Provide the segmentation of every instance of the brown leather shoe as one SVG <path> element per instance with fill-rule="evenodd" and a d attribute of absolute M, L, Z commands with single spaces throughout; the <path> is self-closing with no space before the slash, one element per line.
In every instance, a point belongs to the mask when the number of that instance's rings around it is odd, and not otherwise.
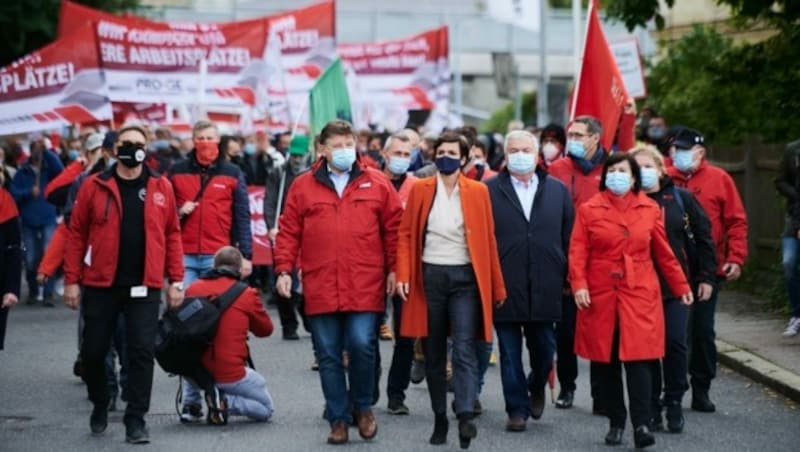
<path fill-rule="evenodd" d="M 348 427 L 346 423 L 342 421 L 337 421 L 332 425 L 330 433 L 327 440 L 328 444 L 338 445 L 347 443 L 349 438 L 348 437 Z"/>
<path fill-rule="evenodd" d="M 357 417 L 358 417 L 357 422 L 359 433 L 362 438 L 366 440 L 371 440 L 376 436 L 378 428 L 377 422 L 373 413 L 372 410 L 367 410 L 359 413 Z"/>
<path fill-rule="evenodd" d="M 527 427 L 527 423 L 525 419 L 521 417 L 517 416 L 513 416 L 508 419 L 506 426 L 506 430 L 510 432 L 521 432 L 525 431 Z"/>

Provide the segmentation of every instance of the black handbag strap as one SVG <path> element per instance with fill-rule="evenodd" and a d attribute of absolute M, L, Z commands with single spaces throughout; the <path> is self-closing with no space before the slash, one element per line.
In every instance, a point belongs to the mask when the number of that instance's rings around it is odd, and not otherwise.
<path fill-rule="evenodd" d="M 236 281 L 232 286 L 214 300 L 216 305 L 219 310 L 221 315 L 249 286 L 245 283 L 241 281 Z"/>
<path fill-rule="evenodd" d="M 211 177 L 212 176 L 206 173 L 200 174 L 201 180 L 200 188 L 198 192 L 192 202 L 197 203 L 202 197 L 206 189 L 209 184 Z"/>

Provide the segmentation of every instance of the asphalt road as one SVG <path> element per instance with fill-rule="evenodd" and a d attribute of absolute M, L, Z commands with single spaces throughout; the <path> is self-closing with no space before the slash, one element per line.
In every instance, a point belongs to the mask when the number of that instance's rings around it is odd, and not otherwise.
<path fill-rule="evenodd" d="M 325 443 L 329 427 L 321 417 L 323 403 L 318 374 L 310 370 L 311 347 L 308 335 L 296 342 L 281 341 L 279 328 L 274 337 L 251 342 L 256 368 L 265 375 L 276 406 L 276 413 L 271 423 L 259 424 L 236 418 L 226 427 L 186 426 L 179 424 L 174 405 L 177 382 L 157 368 L 150 413 L 147 418 L 152 441 L 148 446 L 129 446 L 125 445 L 121 413 L 113 414 L 107 433 L 98 439 L 89 435 L 88 420 L 91 409 L 83 384 L 70 373 L 76 353 L 76 314 L 62 306 L 52 309 L 19 305 L 10 315 L 5 351 L 0 352 L 0 451 L 84 451 L 117 450 L 133 447 L 156 451 L 311 451 L 336 449 Z M 796 404 L 722 367 L 711 391 L 719 411 L 714 414 L 700 414 L 686 410 L 687 426 L 682 435 L 658 434 L 655 450 L 686 451 L 800 451 L 800 412 Z M 500 385 L 499 367 L 490 367 L 481 401 L 486 411 L 477 421 L 479 432 L 471 451 L 521 451 L 536 450 L 569 451 L 633 449 L 632 433 L 629 425 L 622 448 L 609 448 L 602 443 L 608 421 L 591 415 L 588 391 L 588 365 L 582 363 L 576 407 L 571 410 L 556 410 L 549 404 L 541 421 L 531 421 L 525 433 L 506 433 L 504 427 L 506 418 Z M 451 420 L 449 443 L 446 447 L 428 446 L 427 440 L 432 430 L 432 419 L 425 383 L 409 388 L 407 403 L 412 412 L 410 416 L 390 416 L 385 409 L 385 377 L 391 356 L 391 343 L 381 342 L 383 360 L 382 397 L 376 410 L 379 423 L 378 437 L 369 443 L 362 441 L 355 430 L 351 430 L 349 450 L 393 451 L 458 450 L 455 421 Z M 276 312 L 269 311 L 277 323 Z"/>

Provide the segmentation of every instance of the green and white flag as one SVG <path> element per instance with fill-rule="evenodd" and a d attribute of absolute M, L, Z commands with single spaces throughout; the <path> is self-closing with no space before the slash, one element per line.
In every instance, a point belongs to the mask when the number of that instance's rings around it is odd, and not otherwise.
<path fill-rule="evenodd" d="M 318 135 L 327 123 L 332 120 L 341 119 L 352 123 L 352 113 L 349 93 L 341 61 L 338 57 L 325 71 L 320 77 L 310 92 L 309 105 L 311 129 L 314 136 Z"/>

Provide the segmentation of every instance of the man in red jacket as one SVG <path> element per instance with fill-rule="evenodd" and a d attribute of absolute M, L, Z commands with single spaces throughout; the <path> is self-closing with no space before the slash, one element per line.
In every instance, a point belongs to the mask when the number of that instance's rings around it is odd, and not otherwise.
<path fill-rule="evenodd" d="M 105 171 L 90 177 L 82 184 L 72 211 L 64 262 L 65 280 L 65 304 L 76 310 L 81 302 L 80 285 L 84 287 L 83 299 L 85 323 L 81 353 L 90 399 L 94 405 L 90 420 L 92 434 L 99 435 L 106 431 L 109 400 L 104 362 L 119 313 L 124 313 L 129 357 L 128 402 L 124 419 L 127 443 L 148 443 L 150 438 L 143 419 L 149 408 L 153 377 L 153 358 L 161 291 L 165 277 L 169 280 L 168 301 L 171 306 L 178 306 L 183 300 L 183 278 L 182 249 L 177 209 L 169 181 L 143 165 L 147 140 L 145 131 L 134 125 L 120 130 L 116 146 L 117 164 Z"/>
<path fill-rule="evenodd" d="M 571 196 L 575 210 L 599 191 L 602 169 L 608 153 L 600 144 L 603 130 L 599 120 L 590 116 L 578 116 L 567 127 L 566 157 L 553 161 L 549 168 L 549 174 L 565 184 Z M 556 408 L 568 409 L 572 407 L 578 373 L 577 358 L 574 352 L 575 321 L 577 313 L 573 298 L 563 300 L 561 321 L 557 326 L 557 373 L 561 390 L 556 402 Z M 591 378 L 592 383 L 593 413 L 603 415 L 603 409 L 598 403 L 595 378 Z M 591 375 L 597 375 L 593 370 Z"/>
<path fill-rule="evenodd" d="M 703 135 L 693 129 L 682 129 L 675 136 L 671 149 L 673 167 L 667 170 L 676 185 L 691 190 L 705 211 L 712 225 L 712 233 L 719 267 L 717 271 L 719 283 L 739 279 L 748 252 L 746 212 L 734 182 L 730 175 L 720 168 L 706 162 L 707 149 Z M 692 409 L 701 412 L 715 412 L 715 407 L 708 395 L 711 382 L 716 375 L 717 353 L 715 343 L 714 318 L 719 290 L 717 286 L 710 300 L 693 305 L 690 326 L 690 345 L 689 370 L 692 388 Z"/>
<path fill-rule="evenodd" d="M 203 367 L 211 373 L 218 389 L 224 397 L 228 414 L 246 416 L 257 421 L 268 421 L 273 414 L 273 401 L 267 389 L 264 377 L 246 365 L 249 355 L 247 341 L 248 331 L 259 337 L 266 337 L 272 334 L 273 326 L 272 321 L 262 305 L 258 292 L 252 288 L 248 288 L 227 308 L 220 318 L 216 336 L 202 358 Z M 187 288 L 186 295 L 190 297 L 203 297 L 214 298 L 220 296 L 241 278 L 240 272 L 243 261 L 242 253 L 234 247 L 225 246 L 214 255 L 214 269 Z"/>
<path fill-rule="evenodd" d="M 327 418 L 331 425 L 328 443 L 341 445 L 349 440 L 347 427 L 351 420 L 351 404 L 356 413 L 360 435 L 365 439 L 372 439 L 377 433 L 377 425 L 372 409 L 376 352 L 376 328 L 379 317 L 385 310 L 385 297 L 393 293 L 395 278 L 397 231 L 402 213 L 401 203 L 394 187 L 380 171 L 369 168 L 357 159 L 355 134 L 351 125 L 345 121 L 337 120 L 328 123 L 321 131 L 322 157 L 309 171 L 298 176 L 289 189 L 276 241 L 275 268 L 279 276 L 276 284 L 279 296 L 291 297 L 292 273 L 297 257 L 302 253 L 302 264 L 305 306 L 320 367 L 320 378 L 326 401 Z M 346 343 L 349 354 L 349 392 L 342 361 L 342 353 Z"/>

